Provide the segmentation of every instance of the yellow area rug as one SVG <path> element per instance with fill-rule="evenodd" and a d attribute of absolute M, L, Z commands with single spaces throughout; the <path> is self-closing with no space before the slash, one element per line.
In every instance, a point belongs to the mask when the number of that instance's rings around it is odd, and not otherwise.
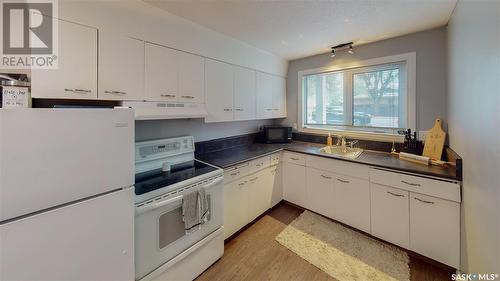
<path fill-rule="evenodd" d="M 339 281 L 392 280 L 410 280 L 409 259 L 407 253 L 391 245 L 376 240 L 309 211 L 305 211 L 281 232 L 276 236 L 275 240 L 313 265 L 317 267 Z"/>

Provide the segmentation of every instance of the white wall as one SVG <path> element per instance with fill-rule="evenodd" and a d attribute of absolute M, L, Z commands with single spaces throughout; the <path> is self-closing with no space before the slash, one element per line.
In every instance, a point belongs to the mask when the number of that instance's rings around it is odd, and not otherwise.
<path fill-rule="evenodd" d="M 500 132 L 499 128 L 500 118 L 500 1 L 459 1 L 452 16 L 448 29 L 449 71 L 448 115 L 450 146 L 464 158 L 463 187 L 462 257 L 463 269 L 468 272 L 489 273 L 500 273 Z"/>
<path fill-rule="evenodd" d="M 59 18 L 102 29 L 112 30 L 121 34 L 167 46 L 173 48 L 258 70 L 283 76 L 286 76 L 287 61 L 275 55 L 256 48 L 242 42 L 199 25 L 138 0 L 59 0 Z"/>
<path fill-rule="evenodd" d="M 442 118 L 446 123 L 446 95 L 447 89 L 446 78 L 446 30 L 444 27 L 430 30 L 402 36 L 355 47 L 353 55 L 340 51 L 333 60 L 329 53 L 322 54 L 291 61 L 288 68 L 287 83 L 287 103 L 288 117 L 284 122 L 289 125 L 297 124 L 298 83 L 298 71 L 346 64 L 350 64 L 360 61 L 411 52 L 416 52 L 417 67 L 416 80 L 416 125 L 418 130 L 427 130 L 433 126 L 435 118 Z"/>

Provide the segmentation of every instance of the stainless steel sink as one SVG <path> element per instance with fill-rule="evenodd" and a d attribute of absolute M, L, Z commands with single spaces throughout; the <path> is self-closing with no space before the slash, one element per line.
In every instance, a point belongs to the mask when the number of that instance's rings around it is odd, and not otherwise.
<path fill-rule="evenodd" d="M 359 157 L 362 153 L 364 149 L 358 148 L 345 147 L 339 146 L 334 145 L 332 146 L 327 146 L 320 149 L 320 152 L 323 153 L 351 159 L 355 159 Z"/>

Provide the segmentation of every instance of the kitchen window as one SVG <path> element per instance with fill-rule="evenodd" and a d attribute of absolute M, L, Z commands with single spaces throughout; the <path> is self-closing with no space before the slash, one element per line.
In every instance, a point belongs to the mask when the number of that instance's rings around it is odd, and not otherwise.
<path fill-rule="evenodd" d="M 358 138 L 384 140 L 392 140 L 400 129 L 410 128 L 415 129 L 415 53 L 410 53 L 360 62 L 355 65 L 349 65 L 303 71 L 299 72 L 299 88 L 301 92 L 299 96 L 299 116 L 300 126 L 299 131 L 312 132 L 323 132 L 327 131 Z"/>

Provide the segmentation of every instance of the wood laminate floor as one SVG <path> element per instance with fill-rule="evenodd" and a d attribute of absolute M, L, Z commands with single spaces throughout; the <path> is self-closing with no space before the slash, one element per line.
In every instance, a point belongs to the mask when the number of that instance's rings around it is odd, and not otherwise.
<path fill-rule="evenodd" d="M 274 239 L 284 228 L 304 211 L 300 208 L 281 202 L 266 214 L 226 244 L 224 256 L 195 280 L 200 281 L 249 280 L 253 281 L 268 280 L 301 280 L 305 281 L 322 280 L 335 280 L 327 274 L 298 256 L 294 253 L 278 243 Z M 450 280 L 453 272 L 448 269 L 444 269 L 429 262 L 419 259 L 410 256 L 411 281 L 427 281 Z"/>

